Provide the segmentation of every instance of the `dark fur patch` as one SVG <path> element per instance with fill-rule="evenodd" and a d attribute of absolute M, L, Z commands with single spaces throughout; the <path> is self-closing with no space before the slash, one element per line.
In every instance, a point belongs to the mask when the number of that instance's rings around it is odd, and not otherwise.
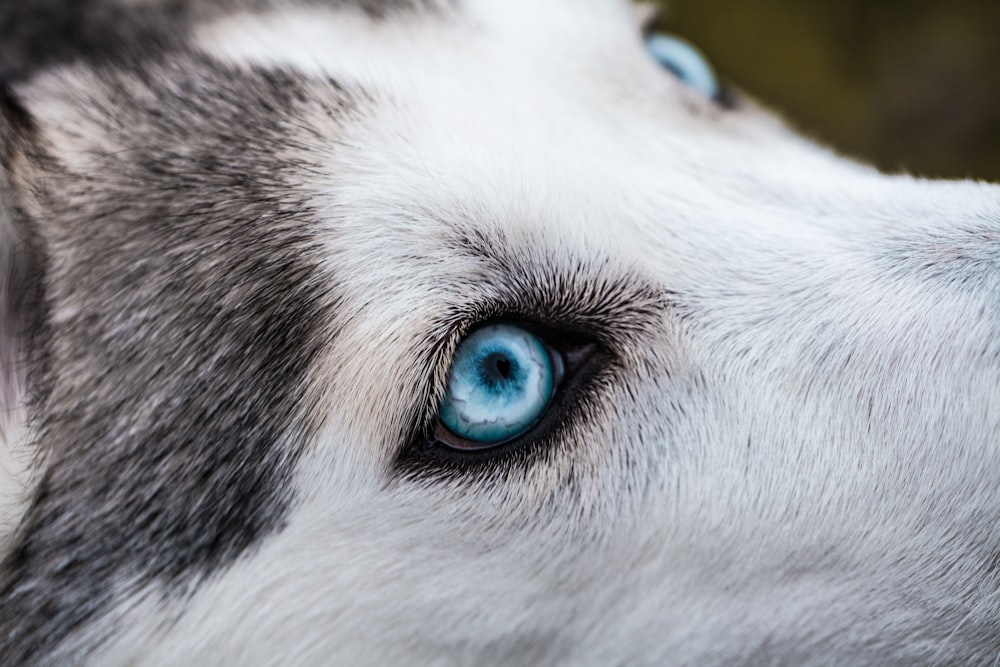
<path fill-rule="evenodd" d="M 113 0 L 0 0 L 0 81 L 15 82 L 30 79 L 36 72 L 59 65 L 77 62 L 100 63 L 133 63 L 182 49 L 192 24 L 235 11 L 263 11 L 278 5 L 287 6 L 291 3 L 272 0 L 158 0 L 139 5 L 126 6 Z M 433 10 L 439 5 L 431 0 L 298 0 L 297 4 L 357 9 L 374 19 L 381 20 L 400 12 Z"/>
<path fill-rule="evenodd" d="M 0 80 L 14 82 L 28 79 L 35 72 L 57 65 L 84 59 L 94 61 L 119 55 L 125 57 L 127 52 L 151 54 L 177 42 L 177 27 L 183 24 L 189 12 L 188 4 L 181 2 L 164 3 L 154 10 L 140 11 L 130 10 L 107 0 L 35 0 L 28 2 L 13 0 L 0 0 L 0 57 Z"/>
<path fill-rule="evenodd" d="M 4 437 L 5 430 L 11 425 L 8 421 L 25 391 L 23 372 L 27 364 L 24 340 L 41 339 L 44 316 L 40 275 L 44 264 L 39 245 L 31 228 L 26 224 L 14 199 L 11 185 L 12 159 L 20 146 L 35 137 L 36 127 L 27 113 L 4 86 L 0 85 L 0 438 Z"/>
<path fill-rule="evenodd" d="M 46 388 L 31 407 L 46 468 L 12 551 L 0 571 L 0 651 L 4 664 L 44 664 L 60 642 L 129 593 L 157 581 L 174 592 L 225 567 L 280 527 L 292 501 L 293 471 L 314 427 L 306 417 L 307 374 L 327 340 L 333 303 L 317 265 L 320 252 L 308 198 L 294 186 L 311 147 L 332 139 L 308 127 L 308 119 L 323 118 L 324 133 L 347 116 L 354 102 L 334 83 L 305 82 L 283 72 L 226 68 L 205 59 L 186 59 L 166 65 L 147 64 L 130 73 L 107 73 L 80 111 L 102 127 L 106 137 L 95 141 L 91 163 L 78 174 L 39 147 L 25 157 L 43 173 L 47 189 L 39 189 L 44 219 L 34 220 L 47 254 L 44 282 L 45 307 L 60 320 L 32 344 L 50 362 L 30 369 Z"/>

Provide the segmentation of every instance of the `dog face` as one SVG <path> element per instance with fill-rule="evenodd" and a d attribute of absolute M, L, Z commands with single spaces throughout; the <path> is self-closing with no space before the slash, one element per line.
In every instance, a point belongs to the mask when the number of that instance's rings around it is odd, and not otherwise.
<path fill-rule="evenodd" d="M 11 90 L 2 97 L 0 207 L 7 450 L 18 472 L 0 586 L 0 652 L 18 664 L 786 664 L 987 663 L 1000 656 L 1000 321 L 996 316 L 1000 194 L 991 186 L 886 176 L 815 147 L 745 100 L 722 105 L 684 84 L 649 57 L 633 6 L 613 0 L 524 0 L 159 3 L 151 0 L 0 11 L 13 36 L 0 63 Z M 535 400 L 521 424 L 478 394 L 487 383 L 462 393 L 462 368 L 493 344 L 508 350 L 497 372 L 530 367 Z"/>

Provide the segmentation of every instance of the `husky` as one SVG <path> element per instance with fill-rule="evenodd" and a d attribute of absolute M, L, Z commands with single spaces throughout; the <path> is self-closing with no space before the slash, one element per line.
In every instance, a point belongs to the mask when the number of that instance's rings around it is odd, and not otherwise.
<path fill-rule="evenodd" d="M 0 665 L 1000 665 L 1000 188 L 887 175 L 815 145 L 740 93 L 726 92 L 696 49 L 671 36 L 648 34 L 647 11 L 622 0 L 10 0 L 0 3 L 0 391 L 3 437 L 0 500 Z"/>

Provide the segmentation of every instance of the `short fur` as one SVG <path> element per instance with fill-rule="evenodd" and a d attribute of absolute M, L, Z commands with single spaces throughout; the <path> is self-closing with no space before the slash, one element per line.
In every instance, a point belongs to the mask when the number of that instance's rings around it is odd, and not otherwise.
<path fill-rule="evenodd" d="M 619 0 L 308 1 L 55 0 L 0 4 L 0 385 L 5 469 L 0 469 L 0 653 L 4 665 L 127 664 L 993 664 L 1000 661 L 1000 283 L 997 279 L 1000 195 L 994 186 L 885 176 L 802 140 L 744 99 L 726 108 L 685 87 L 645 55 L 634 9 Z M 521 321 L 580 358 L 548 413 L 524 438 L 484 454 L 466 455 L 443 448 L 432 436 L 450 359 L 464 336 L 482 322 Z"/>

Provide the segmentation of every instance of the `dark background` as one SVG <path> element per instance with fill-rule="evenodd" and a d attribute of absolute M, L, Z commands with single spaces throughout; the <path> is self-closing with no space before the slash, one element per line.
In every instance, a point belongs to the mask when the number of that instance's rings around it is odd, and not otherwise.
<path fill-rule="evenodd" d="M 666 0 L 658 28 L 681 35 L 701 47 L 723 77 L 784 116 L 805 133 L 845 153 L 862 158 L 885 169 L 937 177 L 970 177 L 1000 182 L 1000 0 Z"/>

